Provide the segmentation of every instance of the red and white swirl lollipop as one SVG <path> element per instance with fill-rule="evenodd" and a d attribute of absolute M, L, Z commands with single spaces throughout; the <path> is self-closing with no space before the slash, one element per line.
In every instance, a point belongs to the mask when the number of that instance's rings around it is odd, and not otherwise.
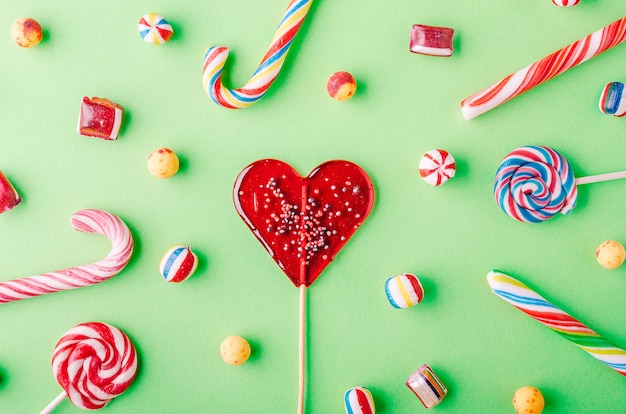
<path fill-rule="evenodd" d="M 511 217 L 521 222 L 540 222 L 548 220 L 558 213 L 567 214 L 571 212 L 576 205 L 577 197 L 577 185 L 617 179 L 626 177 L 626 171 L 583 177 L 575 179 L 572 168 L 564 157 L 558 152 L 553 149 L 543 146 L 524 146 L 511 151 L 504 159 L 497 170 L 494 186 L 494 193 L 496 201 L 502 210 Z"/>
<path fill-rule="evenodd" d="M 42 414 L 48 413 L 58 405 L 66 396 L 78 407 L 83 409 L 92 410 L 103 408 L 108 402 L 123 393 L 133 381 L 135 377 L 138 363 L 136 351 L 133 344 L 124 332 L 113 326 L 102 322 L 89 322 L 80 324 L 67 331 L 58 342 L 54 350 L 52 360 L 52 368 L 54 376 L 63 389 L 62 393 L 46 407 L 42 410 Z"/>

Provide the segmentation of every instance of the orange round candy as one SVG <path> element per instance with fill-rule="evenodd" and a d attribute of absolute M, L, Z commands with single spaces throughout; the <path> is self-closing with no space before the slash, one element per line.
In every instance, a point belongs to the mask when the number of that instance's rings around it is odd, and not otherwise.
<path fill-rule="evenodd" d="M 251 355 L 251 348 L 247 340 L 240 336 L 228 336 L 222 343 L 220 347 L 220 353 L 225 363 L 236 366 L 245 363 Z"/>
<path fill-rule="evenodd" d="M 11 27 L 11 37 L 18 46 L 25 48 L 33 47 L 39 44 L 43 37 L 43 31 L 41 25 L 35 20 L 31 18 L 22 18 L 15 21 Z"/>
<path fill-rule="evenodd" d="M 169 148 L 157 148 L 148 156 L 148 170 L 154 177 L 161 178 L 170 178 L 178 172 L 179 166 L 179 159 L 175 153 Z"/>
<path fill-rule="evenodd" d="M 531 386 L 526 386 L 517 390 L 514 395 L 513 402 L 513 406 L 518 414 L 540 414 L 543 410 L 545 403 L 544 398 L 540 390 Z"/>
<path fill-rule="evenodd" d="M 331 98 L 341 101 L 350 99 L 356 92 L 357 84 L 356 86 L 356 81 L 352 74 L 343 71 L 339 71 L 330 76 L 327 83 L 327 91 Z"/>
<path fill-rule="evenodd" d="M 626 252 L 624 246 L 619 242 L 612 240 L 607 240 L 598 247 L 596 251 L 596 259 L 601 266 L 608 269 L 615 269 L 621 266 L 624 262 L 626 258 Z"/>

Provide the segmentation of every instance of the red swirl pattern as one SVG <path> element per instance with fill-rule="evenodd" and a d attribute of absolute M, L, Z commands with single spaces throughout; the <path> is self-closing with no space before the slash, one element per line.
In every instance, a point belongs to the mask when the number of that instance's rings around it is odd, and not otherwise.
<path fill-rule="evenodd" d="M 71 401 L 79 408 L 92 410 L 104 407 L 109 401 L 123 393 L 135 378 L 137 367 L 137 357 L 135 348 L 129 338 L 119 329 L 109 324 L 98 322 L 91 322 L 78 325 L 66 332 L 57 344 L 54 350 L 52 360 L 52 370 L 57 381 L 64 390 Z"/>

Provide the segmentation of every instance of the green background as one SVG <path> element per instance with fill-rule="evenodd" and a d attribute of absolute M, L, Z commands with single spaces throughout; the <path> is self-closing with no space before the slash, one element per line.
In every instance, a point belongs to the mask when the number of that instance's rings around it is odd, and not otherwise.
<path fill-rule="evenodd" d="M 624 0 L 585 0 L 574 8 L 557 8 L 548 0 L 480 0 L 315 1 L 277 80 L 261 102 L 236 112 L 216 106 L 204 93 L 201 82 L 204 49 L 213 44 L 232 48 L 225 76 L 228 87 L 243 86 L 262 57 L 288 2 L 273 0 L 111 2 L 27 0 L 2 4 L 0 25 L 0 167 L 23 196 L 24 203 L 0 216 L 1 279 L 7 280 L 97 261 L 109 251 L 107 238 L 75 232 L 69 225 L 70 215 L 81 208 L 99 208 L 118 214 L 132 229 L 136 245 L 132 261 L 122 273 L 103 284 L 0 306 L 0 413 L 36 413 L 61 391 L 51 373 L 50 358 L 57 340 L 73 325 L 92 320 L 115 324 L 135 342 L 141 361 L 137 379 L 128 391 L 105 408 L 107 413 L 288 413 L 297 409 L 298 293 L 235 213 L 230 193 L 237 174 L 250 162 L 267 157 L 283 159 L 304 175 L 327 159 L 346 159 L 360 164 L 373 179 L 377 197 L 373 213 L 308 292 L 308 368 L 306 408 L 308 413 L 343 413 L 343 392 L 358 384 L 371 388 L 379 413 L 423 412 L 424 408 L 403 383 L 421 364 L 428 362 L 450 391 L 435 411 L 443 413 L 507 413 L 516 388 L 532 384 L 544 392 L 547 413 L 624 413 L 625 379 L 492 294 L 484 278 L 492 267 L 516 276 L 617 344 L 626 347 L 626 267 L 611 272 L 600 267 L 593 258 L 597 245 L 610 238 L 626 243 L 626 183 L 617 181 L 580 187 L 578 205 L 572 213 L 538 225 L 519 223 L 504 215 L 493 200 L 492 186 L 496 168 L 507 153 L 520 145 L 550 145 L 567 157 L 578 177 L 626 169 L 625 121 L 599 112 L 599 95 L 606 82 L 626 81 L 626 46 L 620 46 L 472 121 L 463 120 L 458 102 L 481 88 L 626 15 Z M 127 109 L 122 134 L 116 143 L 85 137 L 75 132 L 80 100 L 84 96 L 106 97 Z M 455 28 L 455 53 L 448 59 L 408 53 L 410 28 L 415 22 Z M 202 260 L 196 275 L 181 285 L 167 284 L 157 271 L 161 255 L 175 243 L 190 244 Z M 422 304 L 406 310 L 392 309 L 384 294 L 384 280 L 403 271 L 418 274 L 427 293 Z M 447 149 L 458 161 L 458 176 L 440 188 L 430 187 L 418 177 L 418 161 L 431 148 Z M 173 26 L 176 34 L 169 44 L 155 47 L 140 40 L 136 22 L 149 11 L 160 12 Z M 154 148 L 170 147 L 181 157 L 182 170 L 170 180 L 157 180 L 148 173 L 145 159 Z M 13 20 L 28 16 L 37 19 L 45 29 L 45 41 L 34 49 L 20 49 L 8 35 Z M 220 341 L 235 333 L 249 339 L 254 355 L 243 367 L 226 366 L 219 356 Z M 357 95 L 347 103 L 330 100 L 324 88 L 329 75 L 338 70 L 350 71 L 358 81 Z M 82 412 L 66 400 L 57 409 L 58 414 Z"/>

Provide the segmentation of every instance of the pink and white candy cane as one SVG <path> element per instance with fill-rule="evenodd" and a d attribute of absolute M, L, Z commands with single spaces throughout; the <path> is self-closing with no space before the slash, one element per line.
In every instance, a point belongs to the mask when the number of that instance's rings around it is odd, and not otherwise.
<path fill-rule="evenodd" d="M 298 31 L 311 5 L 312 0 L 292 0 L 289 5 L 275 33 L 268 50 L 251 78 L 243 87 L 233 90 L 224 87 L 222 83 L 222 71 L 228 56 L 228 48 L 222 46 L 209 48 L 205 54 L 203 74 L 203 81 L 204 89 L 214 102 L 221 106 L 232 109 L 238 109 L 247 107 L 255 103 L 262 98 L 276 78 L 282 67 L 287 54 Z"/>
<path fill-rule="evenodd" d="M 71 224 L 77 231 L 102 234 L 111 240 L 112 248 L 108 255 L 100 261 L 90 264 L 4 282 L 0 282 L 0 304 L 38 296 L 63 290 L 73 289 L 95 284 L 105 281 L 119 273 L 129 262 L 133 248 L 133 238 L 126 224 L 118 216 L 102 210 L 84 209 L 73 214 L 71 218 Z"/>
<path fill-rule="evenodd" d="M 600 54 L 605 51 L 626 41 L 626 16 L 599 30 L 508 76 L 491 86 L 467 98 L 461 102 L 461 106 L 463 117 L 468 120 L 476 117 L 508 101 L 542 83 L 549 80 L 578 65 Z"/>
<path fill-rule="evenodd" d="M 58 342 L 53 352 L 52 363 L 53 374 L 64 391 L 39 413 L 46 414 L 50 412 L 62 401 L 67 397 L 79 408 L 89 410 L 101 409 L 111 400 L 117 397 L 125 391 L 135 378 L 138 362 L 135 347 L 126 334 L 114 326 L 100 322 L 90 322 L 77 325 L 65 333 Z"/>

